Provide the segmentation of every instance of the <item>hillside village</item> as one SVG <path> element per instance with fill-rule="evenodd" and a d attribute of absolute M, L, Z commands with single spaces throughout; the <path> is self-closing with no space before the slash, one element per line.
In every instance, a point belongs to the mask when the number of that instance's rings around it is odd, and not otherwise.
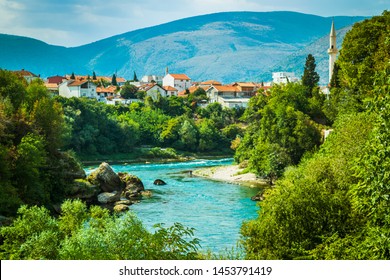
<path fill-rule="evenodd" d="M 69 74 L 62 76 L 57 75 L 49 77 L 43 80 L 46 87 L 52 94 L 70 98 L 74 97 L 78 98 L 83 97 L 94 99 L 109 105 L 114 105 L 121 104 L 126 105 L 136 102 L 141 102 L 148 97 L 152 98 L 155 102 L 160 97 L 170 97 L 174 96 L 184 98 L 200 90 L 203 99 L 197 101 L 199 106 L 206 106 L 212 103 L 219 103 L 226 108 L 247 108 L 251 97 L 255 96 L 259 92 L 263 92 L 268 90 L 275 84 L 282 84 L 298 82 L 300 79 L 296 77 L 293 72 L 276 72 L 272 73 L 272 82 L 236 82 L 229 84 L 223 84 L 217 80 L 197 81 L 193 81 L 187 74 L 181 73 L 170 73 L 167 66 L 165 72 L 165 76 L 151 75 L 145 75 L 139 81 L 135 72 L 133 79 L 128 81 L 122 77 L 118 77 L 114 73 L 112 77 L 104 76 L 97 76 L 94 71 L 92 76 Z M 327 52 L 329 56 L 329 84 L 333 73 L 334 65 L 338 51 L 336 45 L 336 33 L 333 20 L 329 36 L 329 48 Z M 35 79 L 41 79 L 41 77 L 29 71 L 23 69 L 14 72 L 23 77 L 29 82 Z M 321 87 L 321 92 L 325 94 L 329 94 L 328 86 Z M 315 67 L 314 58 L 312 59 Z"/>
<path fill-rule="evenodd" d="M 129 81 L 122 77 L 118 77 L 114 74 L 112 77 L 104 76 L 96 76 L 67 74 L 63 76 L 56 75 L 43 79 L 39 76 L 27 70 L 13 71 L 24 78 L 28 83 L 35 79 L 42 79 L 47 89 L 54 95 L 58 95 L 69 98 L 74 97 L 80 98 L 81 97 L 91 98 L 110 105 L 123 104 L 123 105 L 130 104 L 134 102 L 142 102 L 145 97 L 150 96 L 153 100 L 157 100 L 158 96 L 165 97 L 175 96 L 185 98 L 190 94 L 194 93 L 197 89 L 203 89 L 207 95 L 207 99 L 201 101 L 199 105 L 204 107 L 208 104 L 218 102 L 224 107 L 231 108 L 247 107 L 249 102 L 250 97 L 254 96 L 260 90 L 269 90 L 273 84 L 278 83 L 297 82 L 299 79 L 294 76 L 294 73 L 284 72 L 279 72 L 273 73 L 273 81 L 264 83 L 252 82 L 237 82 L 229 84 L 223 84 L 217 80 L 197 81 L 193 81 L 188 75 L 181 73 L 179 74 L 169 73 L 167 69 L 165 76 L 147 75 L 138 80 L 135 74 L 135 79 Z M 133 98 L 125 98 L 121 92 L 125 85 L 135 87 L 138 94 L 134 94 Z"/>

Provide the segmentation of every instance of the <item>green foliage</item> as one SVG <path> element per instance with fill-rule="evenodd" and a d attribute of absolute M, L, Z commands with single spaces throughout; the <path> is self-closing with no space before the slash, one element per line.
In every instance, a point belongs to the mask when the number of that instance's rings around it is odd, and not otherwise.
<path fill-rule="evenodd" d="M 22 206 L 18 211 L 19 217 L 15 220 L 11 226 L 0 228 L 0 232 L 1 236 L 4 241 L 0 248 L 1 259 L 8 259 L 12 260 L 25 259 L 56 259 L 57 255 L 57 247 L 59 243 L 58 226 L 54 218 L 51 217 L 49 211 L 43 207 L 33 206 L 32 207 Z"/>
<path fill-rule="evenodd" d="M 128 260 L 155 259 L 169 260 L 192 259 L 197 258 L 197 250 L 200 242 L 193 236 L 194 229 L 187 228 L 179 223 L 167 228 L 156 224 L 154 233 L 148 232 L 137 218 L 130 211 L 120 216 L 109 214 L 108 210 L 95 206 L 88 209 L 85 204 L 78 200 L 73 201 L 66 201 L 62 206 L 62 213 L 58 219 L 52 218 L 44 207 L 21 207 L 18 212 L 19 216 L 10 226 L 0 228 L 0 234 L 4 241 L 0 248 L 0 255 L 2 259 L 53 259 L 76 260 Z"/>
<path fill-rule="evenodd" d="M 335 76 L 329 100 L 325 101 L 322 108 L 326 117 L 333 123 L 333 130 L 319 150 L 310 157 L 306 157 L 297 167 L 287 169 L 282 179 L 278 180 L 275 187 L 267 191 L 259 213 L 259 218 L 244 224 L 242 228 L 243 240 L 247 259 L 390 259 L 390 205 L 389 172 L 390 98 L 388 97 L 390 80 L 389 55 L 389 12 L 385 11 L 382 16 L 375 17 L 355 25 L 345 38 L 338 63 L 340 71 Z M 238 150 L 240 159 L 249 156 L 240 150 L 241 145 L 253 145 L 261 138 L 261 134 L 253 137 L 245 135 Z M 257 114 L 255 118 L 253 109 L 247 117 L 261 125 L 263 114 Z M 261 104 L 259 111 L 263 113 L 268 105 L 256 102 L 252 104 Z M 313 107 L 313 102 L 309 100 L 309 114 Z M 255 134 L 255 129 L 250 129 L 251 133 Z"/>
<path fill-rule="evenodd" d="M 111 83 L 113 86 L 118 86 L 117 79 L 116 78 L 116 74 L 113 74 L 112 78 Z"/>
<path fill-rule="evenodd" d="M 200 121 L 198 125 L 199 139 L 199 146 L 198 150 L 203 151 L 209 151 L 217 149 L 217 147 L 224 144 L 224 140 L 226 142 L 226 138 L 225 140 L 222 135 L 215 125 L 213 121 L 208 119 L 205 119 Z"/>
<path fill-rule="evenodd" d="M 321 136 L 318 130 L 318 126 L 305 112 L 310 111 L 309 100 L 305 93 L 307 88 L 299 84 L 293 83 L 283 86 L 273 86 L 269 97 L 260 94 L 251 101 L 249 107 L 243 116 L 244 120 L 250 121 L 249 126 L 239 146 L 236 151 L 235 159 L 238 163 L 249 159 L 250 166 L 258 175 L 267 177 L 272 181 L 282 174 L 282 171 L 290 164 L 297 164 L 305 153 L 314 150 L 320 143 Z"/>
<path fill-rule="evenodd" d="M 191 120 L 185 119 L 179 131 L 180 140 L 183 147 L 185 147 L 187 150 L 194 151 L 197 149 L 198 140 L 198 131 L 194 123 Z"/>
<path fill-rule="evenodd" d="M 26 97 L 26 82 L 24 79 L 20 79 L 17 75 L 8 71 L 2 70 L 0 68 L 0 103 L 4 100 L 8 99 L 12 106 L 14 110 L 18 110 L 20 106 Z"/>
<path fill-rule="evenodd" d="M 129 83 L 127 83 L 122 87 L 121 88 L 120 94 L 123 98 L 128 99 L 136 99 L 137 97 L 138 87 Z"/>
<path fill-rule="evenodd" d="M 381 16 L 375 16 L 371 18 L 355 24 L 353 28 L 347 33 L 344 39 L 342 48 L 337 63 L 340 67 L 340 79 L 342 86 L 349 90 L 349 94 L 352 95 L 360 101 L 363 101 L 366 97 L 371 95 L 373 85 L 375 80 L 376 74 L 387 67 L 390 56 L 390 43 L 389 39 L 390 25 L 390 11 L 384 11 Z"/>
<path fill-rule="evenodd" d="M 247 237 L 244 242 L 248 258 L 263 259 L 281 259 L 314 258 L 312 250 L 319 250 L 326 239 L 334 238 L 335 233 L 344 238 L 352 233 L 360 223 L 359 218 L 353 211 L 352 202 L 349 194 L 350 184 L 355 180 L 352 171 L 354 160 L 365 145 L 372 126 L 372 117 L 366 114 L 346 116 L 336 124 L 337 131 L 331 134 L 319 152 L 312 157 L 305 160 L 296 167 L 287 169 L 282 180 L 277 181 L 276 187 L 269 190 L 266 194 L 266 199 L 262 203 L 259 218 L 244 225 L 243 234 Z"/>
<path fill-rule="evenodd" d="M 304 70 L 302 78 L 302 84 L 308 89 L 307 94 L 308 92 L 309 97 L 311 97 L 313 89 L 318 86 L 319 79 L 319 75 L 318 74 L 315 70 L 316 66 L 315 61 L 315 57 L 314 59 L 313 55 L 309 54 L 306 59 Z"/>
<path fill-rule="evenodd" d="M 73 177 L 67 175 L 67 171 L 60 169 L 70 162 L 74 163 L 72 156 L 65 156 L 63 152 L 59 151 L 69 134 L 69 127 L 66 125 L 61 105 L 53 100 L 50 96 L 42 81 L 36 79 L 27 85 L 23 77 L 19 77 L 8 71 L 0 70 L 0 176 L 0 189 L 1 193 L 0 210 L 0 215 L 14 215 L 21 204 L 42 205 L 47 205 L 62 199 L 67 187 L 72 182 Z M 71 171 L 75 168 L 67 166 Z"/>

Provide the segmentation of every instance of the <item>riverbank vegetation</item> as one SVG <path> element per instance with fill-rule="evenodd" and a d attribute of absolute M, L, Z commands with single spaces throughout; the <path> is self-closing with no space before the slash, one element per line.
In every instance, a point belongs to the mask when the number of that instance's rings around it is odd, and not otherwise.
<path fill-rule="evenodd" d="M 183 152 L 188 153 L 223 151 L 231 147 L 235 149 L 235 161 L 269 181 L 272 187 L 266 190 L 258 219 L 244 223 L 242 230 L 246 259 L 390 259 L 390 156 L 390 87 L 390 41 L 389 37 L 390 13 L 386 11 L 382 15 L 357 23 L 346 35 L 331 83 L 331 93 L 328 100 L 318 89 L 314 57 L 308 56 L 305 67 L 305 77 L 302 82 L 273 87 L 269 92 L 262 92 L 252 98 L 246 111 L 222 108 L 217 102 L 204 108 L 196 107 L 196 97 L 147 99 L 144 103 L 135 103 L 128 106 L 108 106 L 92 100 L 71 98 L 51 97 L 41 82 L 35 81 L 29 84 L 9 71 L 0 70 L 0 216 L 17 216 L 10 225 L 1 227 L 0 256 L 5 259 L 197 259 L 198 240 L 192 238 L 192 230 L 177 224 L 170 228 L 158 226 L 154 233 L 148 232 L 130 212 L 120 218 L 96 206 L 87 207 L 82 201 L 67 201 L 66 197 L 75 179 L 85 176 L 77 157 L 136 154 L 145 144 L 149 147 L 144 152 L 150 157 L 175 157 Z M 324 142 L 321 131 L 327 127 L 334 130 Z M 53 216 L 53 204 L 62 204 L 62 211 Z"/>
<path fill-rule="evenodd" d="M 258 219 L 245 223 L 242 228 L 247 259 L 390 259 L 390 198 L 389 169 L 390 71 L 390 42 L 389 37 L 390 13 L 386 11 L 382 15 L 357 23 L 345 37 L 337 64 L 338 70 L 333 82 L 329 100 L 324 100 L 321 109 L 327 120 L 326 124 L 332 125 L 333 131 L 322 146 L 317 148 L 318 135 L 309 133 L 303 139 L 301 131 L 309 131 L 313 125 L 310 106 L 308 111 L 288 100 L 285 106 L 273 90 L 270 96 L 260 96 L 251 103 L 252 110 L 245 113 L 246 118 L 253 118 L 261 128 L 259 132 L 246 134 L 242 140 L 250 146 L 253 153 L 248 155 L 246 150 L 239 146 L 236 156 L 238 160 L 248 158 L 252 168 L 259 170 L 261 174 L 270 176 L 268 169 L 279 175 L 274 187 L 268 190 L 262 203 Z M 285 95 L 293 88 L 297 91 L 302 88 L 298 85 L 281 88 Z M 289 114 L 295 116 L 288 122 L 284 122 Z M 273 100 L 279 100 L 278 104 L 272 104 Z M 301 149 L 302 142 L 307 146 Z M 309 98 L 308 104 L 314 104 Z M 268 159 L 263 155 L 272 155 Z M 277 129 L 274 124 L 281 124 Z M 291 162 L 296 165 L 288 167 Z M 284 172 L 277 173 L 282 168 Z"/>
<path fill-rule="evenodd" d="M 0 228 L 3 239 L 0 254 L 1 259 L 13 259 L 80 260 L 157 260 L 173 260 L 194 259 L 198 258 L 197 250 L 199 246 L 199 241 L 193 237 L 193 230 L 176 223 L 168 229 L 156 224 L 154 234 L 147 231 L 139 220 L 130 211 L 120 216 L 110 214 L 108 210 L 97 206 L 87 207 L 82 201 L 76 200 L 74 201 L 65 201 L 62 205 L 62 214 L 57 218 L 53 217 L 46 208 L 35 206 L 22 206 L 18 211 L 19 217 L 13 222 L 12 226 Z"/>

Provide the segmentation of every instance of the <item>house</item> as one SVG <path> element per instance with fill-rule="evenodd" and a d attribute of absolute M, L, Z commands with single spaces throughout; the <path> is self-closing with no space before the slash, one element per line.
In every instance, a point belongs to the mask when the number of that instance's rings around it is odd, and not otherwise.
<path fill-rule="evenodd" d="M 98 87 L 96 88 L 96 92 L 99 101 L 106 101 L 108 97 L 112 97 L 116 96 L 116 92 L 117 88 L 118 87 L 110 85 L 112 86 L 104 87 Z"/>
<path fill-rule="evenodd" d="M 154 83 L 158 83 L 156 84 L 162 85 L 163 83 L 163 78 L 162 76 L 152 75 L 146 75 L 142 77 L 141 82 L 145 84 Z"/>
<path fill-rule="evenodd" d="M 218 102 L 224 107 L 231 108 L 248 107 L 250 96 L 246 92 L 242 92 L 239 87 L 232 85 L 226 85 L 220 86 L 212 85 L 206 92 L 210 103 Z"/>
<path fill-rule="evenodd" d="M 60 84 L 65 80 L 68 78 L 62 76 L 56 75 L 57 76 L 52 76 L 47 78 L 47 83 L 50 84 L 55 84 L 59 85 Z"/>
<path fill-rule="evenodd" d="M 202 87 L 209 87 L 213 85 L 220 86 L 222 86 L 222 83 L 219 82 L 214 80 L 209 80 L 207 81 L 201 82 L 200 85 Z"/>
<path fill-rule="evenodd" d="M 178 90 L 175 88 L 171 86 L 165 86 L 162 88 L 164 88 L 166 92 L 168 97 L 175 96 L 179 96 Z"/>
<path fill-rule="evenodd" d="M 132 103 L 129 100 L 125 99 L 120 96 L 110 96 L 106 98 L 106 104 L 109 105 L 122 105 L 120 104 L 124 105 Z"/>
<path fill-rule="evenodd" d="M 163 79 L 163 86 L 170 86 L 175 88 L 180 92 L 187 89 L 191 87 L 191 79 L 185 74 L 171 74 L 167 73 L 165 77 Z"/>
<path fill-rule="evenodd" d="M 98 96 L 96 90 L 96 85 L 92 82 L 87 80 L 79 81 L 71 80 L 67 80 L 65 81 L 59 85 L 59 95 L 65 97 L 69 98 L 74 97 L 81 97 L 94 98 L 98 99 Z"/>
<path fill-rule="evenodd" d="M 299 80 L 295 75 L 293 72 L 274 72 L 272 73 L 273 83 L 280 84 L 285 84 L 289 82 L 298 82 Z"/>
<path fill-rule="evenodd" d="M 255 83 L 251 82 L 237 82 L 231 85 L 234 86 L 241 92 L 240 96 L 251 97 L 255 95 L 257 95 L 256 94 L 258 87 Z"/>
<path fill-rule="evenodd" d="M 71 75 L 67 75 L 64 77 L 68 80 L 83 81 L 94 81 L 92 82 L 98 83 L 102 81 L 105 84 L 111 84 L 112 80 L 112 77 L 106 76 L 96 76 L 96 79 L 93 79 L 93 76 L 88 75 L 86 76 L 79 75 L 75 75 L 73 80 Z M 117 84 L 118 86 L 122 86 L 126 83 L 126 79 L 117 76 L 116 78 Z"/>
<path fill-rule="evenodd" d="M 46 83 L 44 84 L 47 89 L 52 95 L 52 96 L 59 95 L 59 85 L 55 83 Z"/>
<path fill-rule="evenodd" d="M 139 88 L 140 91 L 144 91 L 146 92 L 146 96 L 148 96 L 152 97 L 153 100 L 157 100 L 157 98 L 159 94 L 163 97 L 167 97 L 167 93 L 165 89 L 159 85 L 154 83 L 149 84 L 141 85 Z"/>
<path fill-rule="evenodd" d="M 33 80 L 41 78 L 37 75 L 36 75 L 33 73 L 24 69 L 21 70 L 16 71 L 12 71 L 17 75 L 24 78 L 27 82 L 27 83 L 31 83 Z"/>

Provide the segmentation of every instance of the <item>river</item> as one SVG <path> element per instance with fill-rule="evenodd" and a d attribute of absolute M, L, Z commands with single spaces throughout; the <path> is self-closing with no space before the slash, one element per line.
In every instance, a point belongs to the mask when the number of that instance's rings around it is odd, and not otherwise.
<path fill-rule="evenodd" d="M 211 252 L 216 253 L 235 247 L 240 237 L 240 228 L 243 221 L 257 218 L 258 206 L 250 198 L 257 193 L 258 189 L 220 182 L 197 177 L 191 177 L 188 171 L 199 168 L 232 164 L 232 159 L 216 159 L 212 160 L 194 160 L 194 161 L 159 164 L 152 163 L 146 164 L 111 165 L 115 172 L 126 172 L 138 176 L 144 184 L 146 190 L 152 190 L 153 196 L 131 206 L 132 210 L 150 231 L 156 223 L 162 223 L 166 226 L 170 226 L 177 221 L 187 227 L 195 228 L 195 237 L 200 239 L 201 251 L 211 250 Z M 163 179 L 168 185 L 158 186 L 153 184 L 155 179 Z"/>

